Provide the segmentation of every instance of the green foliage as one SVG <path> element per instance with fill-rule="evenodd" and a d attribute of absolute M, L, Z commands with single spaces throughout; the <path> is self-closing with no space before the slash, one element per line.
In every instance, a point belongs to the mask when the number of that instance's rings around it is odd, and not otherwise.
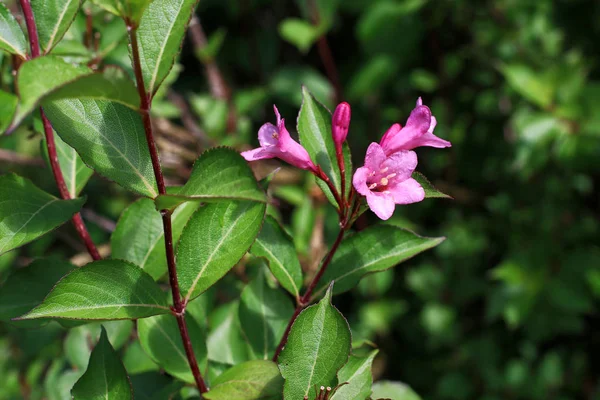
<path fill-rule="evenodd" d="M 75 18 L 81 4 L 81 0 L 33 0 L 31 3 L 38 31 L 41 49 L 47 54 L 58 44 L 69 28 Z"/>
<path fill-rule="evenodd" d="M 24 60 L 27 56 L 26 38 L 18 23 L 7 7 L 2 3 L 0 6 L 0 49 L 19 56 Z"/>
<path fill-rule="evenodd" d="M 13 174 L 0 176 L 0 217 L 0 255 L 34 240 L 54 229 L 69 220 L 73 214 L 80 210 L 86 198 L 80 198 L 72 200 L 61 200 L 36 187 L 31 181 Z"/>
<path fill-rule="evenodd" d="M 106 331 L 103 327 L 99 341 L 91 355 L 89 364 L 84 374 L 77 382 L 73 388 L 72 393 L 74 399 L 88 399 L 92 400 L 103 399 L 133 399 L 133 395 L 132 388 L 123 365 L 108 340 Z"/>
<path fill-rule="evenodd" d="M 314 399 L 317 393 L 315 388 L 323 386 L 328 387 L 335 387 L 337 382 L 336 372 L 347 362 L 351 341 L 351 336 L 347 321 L 342 315 L 331 303 L 333 289 L 331 285 L 325 296 L 319 303 L 304 310 L 298 317 L 292 327 L 287 343 L 278 360 L 280 370 L 285 380 L 284 389 L 284 398 L 300 398 L 306 396 Z"/>
<path fill-rule="evenodd" d="M 223 373 L 215 380 L 210 392 L 203 396 L 208 400 L 232 399 L 246 400 L 273 399 L 280 398 L 283 386 L 283 380 L 275 363 L 271 361 L 261 360 L 254 360 L 239 364 L 229 369 Z"/>
<path fill-rule="evenodd" d="M 364 357 L 354 355 L 350 355 L 348 362 L 338 371 L 338 381 L 341 386 L 339 387 L 331 398 L 333 400 L 349 399 L 353 398 L 360 399 L 370 397 L 373 378 L 371 369 L 373 361 L 379 350 L 374 350 Z"/>
<path fill-rule="evenodd" d="M 104 260 L 94 262 L 76 270 L 61 279 L 47 296 L 41 304 L 19 318 L 22 319 L 51 318 L 62 318 L 98 320 L 134 319 L 147 317 L 168 312 L 165 294 L 146 272 L 131 263 L 120 260 Z"/>

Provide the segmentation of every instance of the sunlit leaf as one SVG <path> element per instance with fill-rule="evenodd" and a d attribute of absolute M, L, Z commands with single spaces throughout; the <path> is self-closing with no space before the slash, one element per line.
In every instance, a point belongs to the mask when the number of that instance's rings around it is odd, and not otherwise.
<path fill-rule="evenodd" d="M 19 24 L 4 3 L 0 3 L 0 50 L 4 50 L 17 55 L 24 59 L 27 57 L 27 44 L 25 36 Z"/>
<path fill-rule="evenodd" d="M 240 400 L 273 400 L 281 398 L 281 394 L 283 385 L 283 380 L 275 362 L 264 360 L 254 360 L 245 362 L 237 365 L 219 375 L 212 384 L 210 391 L 202 396 L 207 400 L 216 400 L 233 399 Z"/>

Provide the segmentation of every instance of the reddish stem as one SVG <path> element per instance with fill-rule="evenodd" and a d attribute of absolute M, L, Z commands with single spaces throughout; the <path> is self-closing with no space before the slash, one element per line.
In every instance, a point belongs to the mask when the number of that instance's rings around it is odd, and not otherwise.
<path fill-rule="evenodd" d="M 192 345 L 184 316 L 186 305 L 182 300 L 181 294 L 178 282 L 176 265 L 173 244 L 171 214 L 169 210 L 161 210 L 169 278 L 173 301 L 173 313 L 177 320 L 182 341 L 189 365 L 200 393 L 206 393 L 208 389 L 202 377 Z M 132 60 L 140 101 L 140 113 L 142 117 L 147 143 L 150 152 L 152 164 L 159 194 L 166 194 L 166 189 L 157 149 L 153 134 L 153 130 L 150 117 L 151 99 L 151 94 L 146 92 L 141 67 L 136 28 L 130 21 L 126 21 L 132 49 Z"/>
<path fill-rule="evenodd" d="M 54 133 L 50 122 L 47 118 L 42 108 L 40 108 L 40 112 L 43 124 L 46 143 L 50 164 L 61 198 L 67 200 L 72 198 L 68 190 L 59 164 L 54 137 Z M 31 58 L 35 58 L 40 56 L 40 49 L 38 35 L 34 17 L 29 0 L 20 0 L 21 7 L 24 15 L 28 32 L 31 51 Z M 99 260 L 101 257 L 87 229 L 79 212 L 72 217 L 72 221 L 77 232 L 84 243 L 89 253 L 94 260 Z"/>

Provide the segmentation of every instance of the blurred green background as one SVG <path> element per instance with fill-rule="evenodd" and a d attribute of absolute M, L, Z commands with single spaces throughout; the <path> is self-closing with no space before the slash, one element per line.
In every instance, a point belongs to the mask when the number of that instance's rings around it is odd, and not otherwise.
<path fill-rule="evenodd" d="M 381 349 L 373 369 L 376 379 L 400 380 L 411 386 L 423 399 L 447 400 L 552 399 L 600 399 L 600 229 L 600 46 L 600 3 L 595 0 L 352 0 L 328 1 L 200 0 L 197 14 L 205 36 L 185 41 L 179 67 L 172 75 L 172 87 L 153 109 L 162 134 L 161 153 L 173 184 L 183 179 L 201 148 L 219 143 L 244 148 L 256 145 L 256 131 L 262 123 L 275 120 L 270 105 L 276 103 L 293 132 L 303 83 L 332 110 L 337 96 L 352 104 L 352 120 L 349 137 L 355 165 L 361 164 L 367 144 L 378 139 L 394 121 L 404 124 L 419 95 L 439 121 L 435 133 L 453 143 L 450 149 L 419 148 L 419 168 L 438 188 L 454 197 L 454 201 L 433 199 L 398 209 L 390 222 L 428 236 L 446 235 L 444 244 L 389 271 L 367 277 L 356 290 L 333 299 L 350 322 L 355 340 L 371 340 Z M 0 323 L 0 388 L 0 399 L 18 398 L 24 383 L 41 382 L 39 394 L 52 385 L 48 361 L 62 353 L 64 333 L 58 327 L 23 331 Z M 336 215 L 315 191 L 312 178 L 284 168 L 272 189 L 306 266 L 309 270 L 336 229 Z M 111 225 L 133 198 L 117 186 L 94 176 L 88 187 L 87 219 L 98 243 L 108 243 Z M 51 254 L 71 256 L 82 248 L 68 226 L 0 259 L 0 281 L 4 281 L 14 267 L 27 264 L 34 257 Z M 104 34 L 105 63 L 129 64 L 123 26 L 95 21 L 97 30 Z M 0 147 L 20 152 L 36 162 L 39 157 L 39 137 L 24 132 L 0 139 Z M 18 170 L 52 191 L 50 173 L 35 164 L 3 160 L 0 171 Z M 60 51 L 72 58 L 87 56 L 78 48 L 84 19 L 80 17 Z M 220 284 L 221 298 L 239 294 L 238 270 Z M 328 51 L 317 42 L 325 33 L 333 62 L 327 61 Z M 359 220 L 359 228 L 374 222 L 374 215 Z M 190 106 L 182 114 L 181 102 Z"/>

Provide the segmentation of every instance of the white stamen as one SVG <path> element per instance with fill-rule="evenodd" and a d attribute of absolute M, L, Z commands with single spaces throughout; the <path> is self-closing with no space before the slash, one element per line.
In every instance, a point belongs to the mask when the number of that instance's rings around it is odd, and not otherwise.
<path fill-rule="evenodd" d="M 374 183 L 368 186 L 369 190 L 371 190 L 377 187 L 377 183 Z"/>
<path fill-rule="evenodd" d="M 393 174 L 390 174 L 385 178 L 390 179 L 394 178 L 397 174 L 395 173 L 391 173 Z"/>
<path fill-rule="evenodd" d="M 384 186 L 386 186 L 388 184 L 388 180 L 387 178 L 383 178 L 380 180 L 380 184 Z"/>
<path fill-rule="evenodd" d="M 380 170 L 380 173 L 384 173 L 388 171 L 389 169 L 389 167 L 385 167 L 384 169 Z"/>
<path fill-rule="evenodd" d="M 279 138 L 279 134 L 276 132 L 272 134 L 272 138 L 277 139 Z"/>

